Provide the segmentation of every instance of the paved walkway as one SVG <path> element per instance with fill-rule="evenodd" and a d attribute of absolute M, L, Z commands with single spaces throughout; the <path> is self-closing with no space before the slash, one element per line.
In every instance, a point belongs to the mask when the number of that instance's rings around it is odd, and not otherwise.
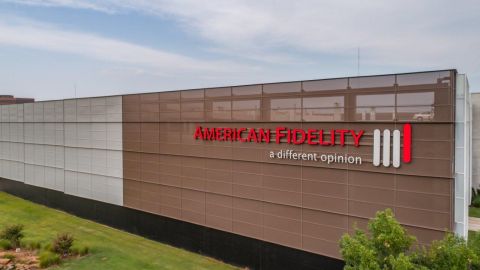
<path fill-rule="evenodd" d="M 480 218 L 469 217 L 469 230 L 474 231 L 480 231 Z"/>

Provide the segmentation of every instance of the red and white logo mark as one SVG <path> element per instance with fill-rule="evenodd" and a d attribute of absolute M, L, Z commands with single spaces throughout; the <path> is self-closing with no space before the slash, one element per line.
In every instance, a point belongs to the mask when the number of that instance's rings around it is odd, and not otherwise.
<path fill-rule="evenodd" d="M 393 130 L 393 138 L 391 135 L 391 131 L 387 129 L 384 130 L 382 135 L 380 129 L 375 129 L 373 135 L 374 139 L 373 142 L 373 166 L 380 166 L 380 161 L 382 161 L 383 166 L 388 167 L 392 164 L 396 168 L 400 167 L 401 135 L 400 130 Z M 403 127 L 403 163 L 411 163 L 411 143 L 412 137 L 411 124 L 405 124 Z M 393 141 L 393 146 L 391 143 L 391 136 Z M 381 152 L 382 145 L 384 150 Z M 383 136 L 383 144 L 382 142 L 382 138 Z"/>

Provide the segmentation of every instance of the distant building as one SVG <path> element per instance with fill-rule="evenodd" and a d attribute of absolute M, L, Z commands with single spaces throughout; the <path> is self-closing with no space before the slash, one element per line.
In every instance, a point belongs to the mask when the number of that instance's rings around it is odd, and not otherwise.
<path fill-rule="evenodd" d="M 0 95 L 0 105 L 12 104 L 16 104 L 31 103 L 35 101 L 34 98 L 17 98 L 11 95 Z"/>

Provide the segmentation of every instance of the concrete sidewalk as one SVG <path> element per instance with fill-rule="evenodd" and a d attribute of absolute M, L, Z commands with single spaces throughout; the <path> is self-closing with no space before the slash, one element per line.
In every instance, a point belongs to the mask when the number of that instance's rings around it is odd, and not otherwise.
<path fill-rule="evenodd" d="M 469 217 L 469 230 L 472 231 L 480 231 L 480 218 Z"/>

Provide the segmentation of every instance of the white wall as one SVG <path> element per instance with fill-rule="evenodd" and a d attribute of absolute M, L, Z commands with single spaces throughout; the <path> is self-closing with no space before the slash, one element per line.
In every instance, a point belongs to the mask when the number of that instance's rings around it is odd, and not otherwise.
<path fill-rule="evenodd" d="M 471 118 L 470 95 L 469 91 L 468 80 L 464 74 L 458 74 L 456 79 L 455 128 L 455 184 L 454 217 L 454 229 L 457 234 L 466 238 L 468 237 L 468 207 L 470 202 L 471 194 L 472 177 L 471 170 Z"/>
<path fill-rule="evenodd" d="M 471 93 L 472 113 L 472 186 L 478 190 L 480 189 L 480 93 Z"/>
<path fill-rule="evenodd" d="M 116 96 L 30 103 L 26 104 L 0 106 L 0 177 L 23 182 L 28 184 L 60 191 L 77 196 L 106 202 L 119 205 L 123 205 L 123 171 L 122 148 L 122 96 Z"/>

